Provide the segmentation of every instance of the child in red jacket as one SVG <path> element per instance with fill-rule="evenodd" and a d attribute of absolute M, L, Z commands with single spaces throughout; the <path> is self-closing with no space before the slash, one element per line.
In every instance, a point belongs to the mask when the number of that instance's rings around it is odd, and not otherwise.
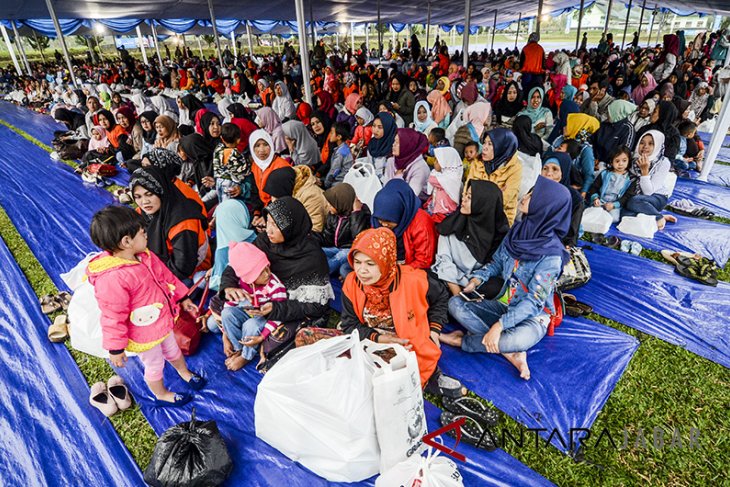
<path fill-rule="evenodd" d="M 92 241 L 105 252 L 92 260 L 87 269 L 88 281 L 93 285 L 101 313 L 102 346 L 109 351 L 112 364 L 117 367 L 124 367 L 127 360 L 126 351 L 137 353 L 144 366 L 146 382 L 156 398 L 155 406 L 182 406 L 192 399 L 192 395 L 175 393 L 168 390 L 163 381 L 163 370 L 165 361 L 169 362 L 193 390 L 200 390 L 206 382 L 203 377 L 189 370 L 173 333 L 174 322 L 179 313 L 179 307 L 197 316 L 198 309 L 187 296 L 188 289 L 175 277 L 158 257 L 147 249 L 146 225 L 143 217 L 127 206 L 109 206 L 96 213 L 91 221 L 90 232 Z"/>

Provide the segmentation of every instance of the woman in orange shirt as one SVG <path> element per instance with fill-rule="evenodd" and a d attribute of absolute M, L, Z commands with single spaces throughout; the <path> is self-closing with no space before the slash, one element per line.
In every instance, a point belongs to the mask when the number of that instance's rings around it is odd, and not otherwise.
<path fill-rule="evenodd" d="M 264 129 L 258 129 L 251 134 L 249 138 L 249 146 L 251 150 L 251 154 L 254 164 L 252 164 L 252 171 L 260 200 L 263 206 L 259 208 L 254 208 L 254 218 L 252 222 L 253 226 L 261 226 L 266 224 L 261 216 L 261 209 L 269 204 L 271 200 L 271 196 L 267 193 L 263 189 L 270 174 L 275 170 L 282 167 L 290 167 L 289 163 L 275 153 L 273 140 L 269 134 Z"/>

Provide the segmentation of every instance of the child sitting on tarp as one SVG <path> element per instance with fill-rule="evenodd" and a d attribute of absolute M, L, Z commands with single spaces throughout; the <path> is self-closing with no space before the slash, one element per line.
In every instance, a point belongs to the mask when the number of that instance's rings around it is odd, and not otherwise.
<path fill-rule="evenodd" d="M 114 151 L 106 135 L 106 130 L 102 127 L 97 125 L 92 127 L 90 141 L 89 139 L 88 150 L 83 156 L 81 162 L 77 167 L 76 172 L 81 172 L 90 164 L 115 164 L 116 162 Z"/>
<path fill-rule="evenodd" d="M 637 178 L 631 178 L 628 170 L 630 162 L 631 152 L 627 146 L 620 146 L 610 155 L 606 170 L 602 171 L 594 181 L 588 192 L 590 206 L 602 208 L 611 214 L 614 224 L 620 220 L 621 209 L 635 192 L 637 182 Z"/>
<path fill-rule="evenodd" d="M 676 158 L 673 162 L 674 167 L 679 173 L 691 170 L 701 171 L 704 154 L 704 149 L 701 141 L 697 135 L 697 126 L 693 121 L 685 120 L 679 124 L 678 129 L 681 137 L 679 150 Z"/>

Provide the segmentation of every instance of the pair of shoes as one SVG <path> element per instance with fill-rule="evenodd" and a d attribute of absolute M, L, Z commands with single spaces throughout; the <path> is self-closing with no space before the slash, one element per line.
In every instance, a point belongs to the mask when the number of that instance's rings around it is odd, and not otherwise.
<path fill-rule="evenodd" d="M 621 244 L 620 249 L 623 252 L 630 253 L 634 255 L 639 256 L 643 248 L 639 242 L 632 241 L 628 240 L 624 240 Z"/>
<path fill-rule="evenodd" d="M 453 413 L 470 417 L 486 427 L 494 427 L 500 422 L 500 414 L 496 409 L 490 408 L 478 400 L 472 397 L 465 396 L 458 398 L 452 398 L 444 395 L 442 402 L 444 409 Z"/>
<path fill-rule="evenodd" d="M 122 204 L 132 205 L 133 201 L 133 197 L 131 191 L 127 188 L 123 188 L 117 190 L 113 192 L 114 197 Z"/>
<path fill-rule="evenodd" d="M 681 275 L 699 282 L 706 285 L 713 286 L 718 286 L 717 274 L 718 268 L 715 262 L 705 257 L 696 258 L 683 256 L 679 255 L 676 259 L 676 264 L 675 271 Z"/>
<path fill-rule="evenodd" d="M 465 422 L 460 428 L 461 438 L 464 442 L 472 445 L 476 447 L 490 451 L 496 450 L 497 446 L 497 438 L 492 434 L 491 427 L 486 426 L 482 423 L 471 416 L 464 414 L 460 414 L 445 410 L 440 417 L 440 422 L 442 426 L 446 426 L 455 422 L 463 418 Z M 447 432 L 448 436 L 456 437 L 456 431 L 452 429 Z"/>
<path fill-rule="evenodd" d="M 593 308 L 589 305 L 578 301 L 574 295 L 565 293 L 563 295 L 563 300 L 565 307 L 565 311 L 569 316 L 576 317 L 586 315 L 592 312 Z"/>
<path fill-rule="evenodd" d="M 67 311 L 72 295 L 67 292 L 61 292 L 55 295 L 51 294 L 48 294 L 39 299 L 41 306 L 42 312 L 47 315 L 60 310 Z"/>
<path fill-rule="evenodd" d="M 158 407 L 181 407 L 187 404 L 193 399 L 193 395 L 189 393 L 175 393 L 173 401 L 167 401 L 156 398 L 153 404 Z M 187 382 L 190 388 L 195 391 L 199 391 L 207 384 L 207 380 L 202 376 L 193 372 L 191 379 Z"/>
<path fill-rule="evenodd" d="M 590 234 L 590 241 L 594 243 L 614 249 L 619 249 L 621 245 L 621 241 L 620 238 L 614 235 L 607 237 L 605 235 L 597 234 Z"/>
<path fill-rule="evenodd" d="M 428 393 L 443 397 L 459 398 L 466 394 L 466 389 L 459 380 L 445 375 L 437 368 L 428 381 L 425 387 L 424 391 Z"/>
<path fill-rule="evenodd" d="M 102 382 L 98 382 L 92 385 L 89 398 L 90 404 L 100 410 L 105 416 L 109 417 L 119 411 L 123 411 L 132 406 L 132 398 L 122 378 L 116 375 L 110 378 L 106 384 Z"/>

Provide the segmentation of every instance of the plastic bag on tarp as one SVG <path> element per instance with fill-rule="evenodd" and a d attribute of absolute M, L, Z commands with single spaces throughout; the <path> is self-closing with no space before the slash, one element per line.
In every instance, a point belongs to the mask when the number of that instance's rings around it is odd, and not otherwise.
<path fill-rule="evenodd" d="M 584 209 L 582 217 L 581 224 L 583 231 L 591 233 L 604 234 L 609 230 L 613 220 L 613 218 L 611 214 L 602 208 L 594 207 Z"/>
<path fill-rule="evenodd" d="M 195 421 L 195 408 L 193 408 L 190 422 L 181 423 L 168 429 L 158 440 L 149 465 L 144 474 L 144 480 L 153 487 L 209 487 L 221 485 L 228 478 L 233 466 L 228 450 L 221 436 L 215 421 Z"/>
<path fill-rule="evenodd" d="M 375 487 L 390 487 L 394 486 L 411 487 L 464 487 L 463 478 L 454 461 L 439 455 L 433 448 L 428 451 L 427 456 L 415 455 L 391 468 L 376 479 Z"/>
<path fill-rule="evenodd" d="M 655 216 L 644 214 L 639 214 L 636 216 L 631 216 L 623 217 L 617 228 L 621 232 L 630 235 L 646 238 L 652 238 L 658 229 Z"/>

